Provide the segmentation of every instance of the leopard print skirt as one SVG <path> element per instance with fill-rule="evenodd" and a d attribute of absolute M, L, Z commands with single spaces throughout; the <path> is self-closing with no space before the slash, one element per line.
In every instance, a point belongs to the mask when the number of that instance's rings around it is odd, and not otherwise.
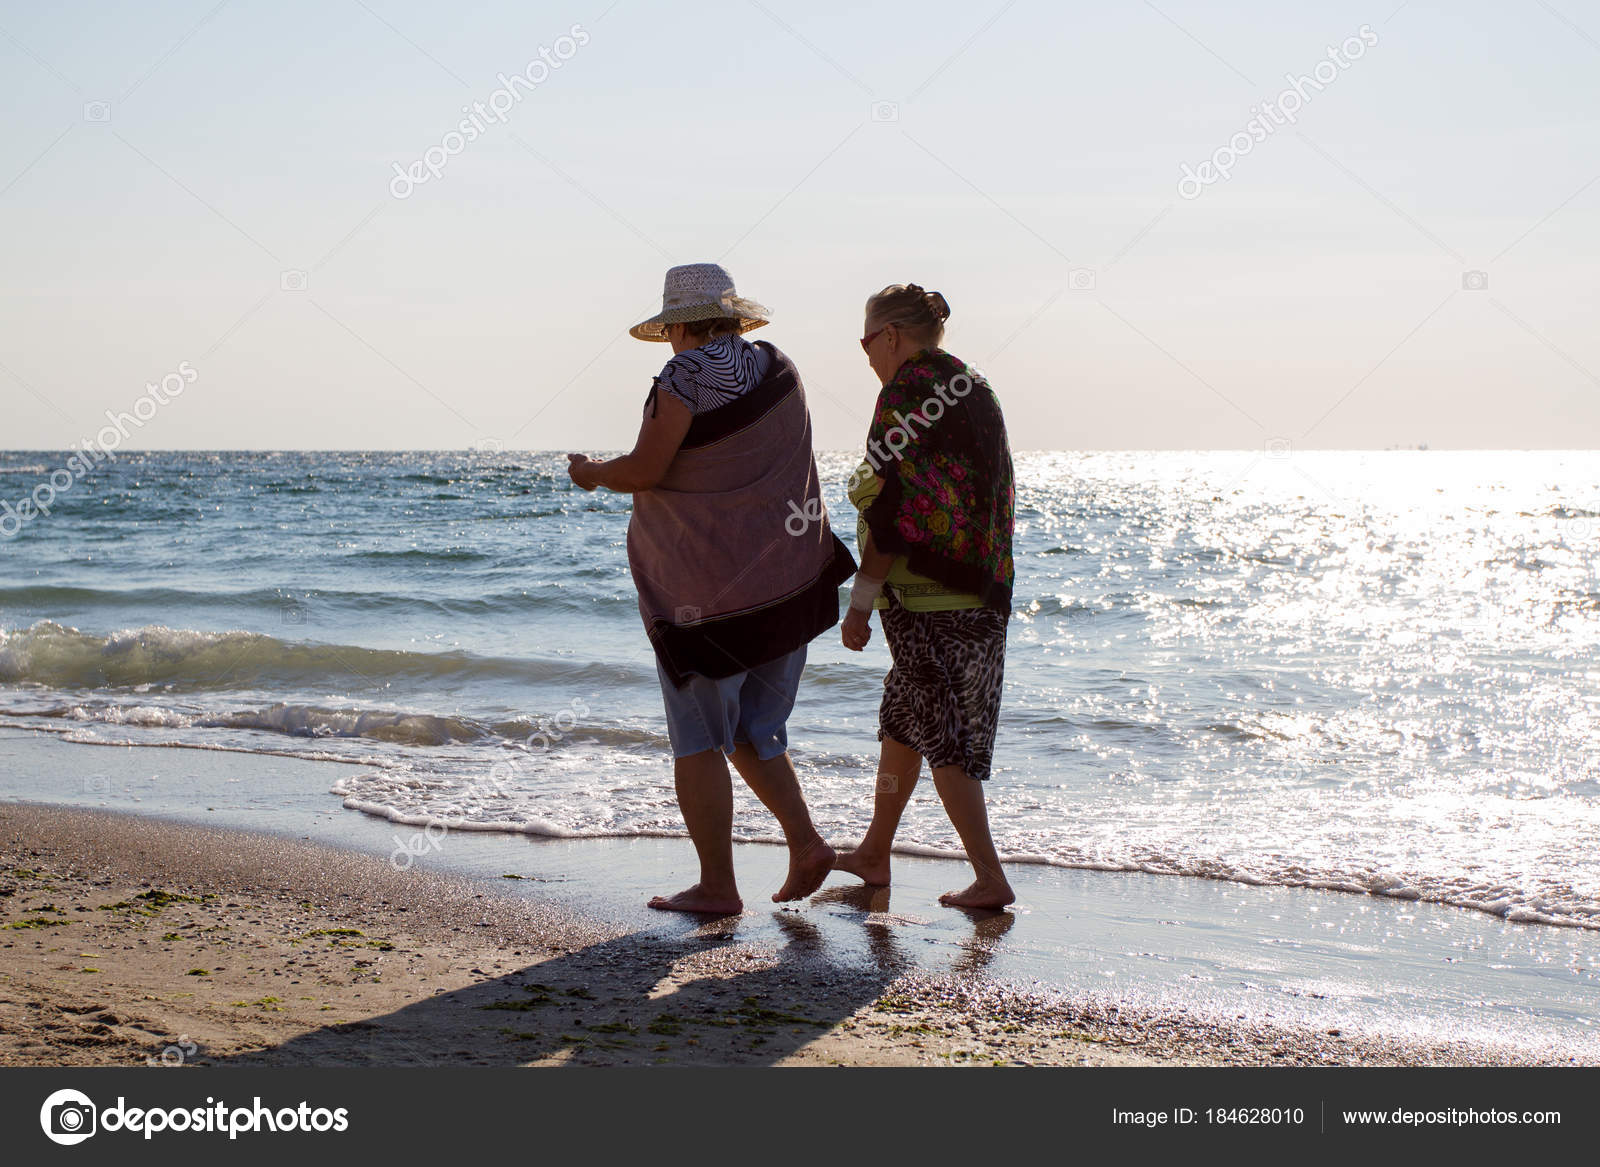
<path fill-rule="evenodd" d="M 879 614 L 894 663 L 886 678 L 880 710 L 879 741 L 889 738 L 918 752 L 930 766 L 960 765 L 970 777 L 985 780 L 989 777 L 1001 698 L 1007 617 L 992 608 L 913 613 L 893 602 Z"/>

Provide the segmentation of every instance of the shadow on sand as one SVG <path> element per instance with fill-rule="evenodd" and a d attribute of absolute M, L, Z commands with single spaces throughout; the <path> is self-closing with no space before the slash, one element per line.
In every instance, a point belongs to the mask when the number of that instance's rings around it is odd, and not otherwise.
<path fill-rule="evenodd" d="M 568 1064 L 771 1064 L 791 1055 L 868 1006 L 881 1006 L 885 991 L 898 977 L 916 970 L 896 939 L 896 918 L 887 914 L 889 889 L 856 887 L 824 891 L 815 900 L 860 926 L 862 943 L 845 959 L 830 953 L 821 928 L 797 912 L 774 912 L 782 946 L 740 943 L 740 917 L 694 925 L 687 917 L 683 933 L 640 932 L 594 944 L 455 991 L 443 991 L 387 1014 L 316 1029 L 267 1049 L 200 1061 L 212 1065 L 510 1066 L 556 1060 Z M 973 916 L 976 928 L 951 971 L 969 975 L 981 971 L 991 946 L 1014 920 L 1007 912 Z"/>

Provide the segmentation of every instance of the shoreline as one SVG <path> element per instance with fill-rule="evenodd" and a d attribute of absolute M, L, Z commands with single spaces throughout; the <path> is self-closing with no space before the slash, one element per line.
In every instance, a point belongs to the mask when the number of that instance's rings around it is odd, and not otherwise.
<path fill-rule="evenodd" d="M 1013 869 L 1038 867 L 1064 871 L 1147 875 L 1163 878 L 1206 881 L 1246 888 L 1275 888 L 1321 892 L 1426 904 L 1483 915 L 1509 923 L 1575 930 L 1600 936 L 1600 914 L 1560 915 L 1463 893 L 1455 896 L 1417 892 L 1404 883 L 1380 876 L 1370 887 L 1345 877 L 1286 879 L 1261 879 L 1246 874 L 1177 869 L 1169 865 L 1072 861 L 1030 853 L 1002 854 L 1002 862 Z M 646 839 L 689 841 L 683 829 L 607 834 L 563 834 L 535 827 L 409 814 L 352 795 L 337 778 L 329 791 L 340 799 L 343 808 L 394 827 L 570 842 Z M 245 758 L 267 758 L 360 770 L 371 768 L 363 760 L 294 750 L 251 748 L 172 742 L 124 742 L 67 740 L 68 729 L 2 725 L 0 735 L 37 735 L 63 745 L 115 750 L 176 750 Z M 896 842 L 891 852 L 896 857 L 937 860 L 965 865 L 965 856 L 960 850 L 917 843 Z M 735 845 L 784 848 L 782 836 L 736 837 Z"/>
<path fill-rule="evenodd" d="M 1267 1017 L 1227 1020 L 1149 1006 L 1119 995 L 1022 989 L 986 974 L 982 950 L 1008 928 L 974 927 L 970 967 L 937 974 L 919 966 L 895 937 L 897 917 L 879 909 L 870 888 L 834 887 L 818 899 L 860 915 L 870 960 L 842 962 L 806 913 L 761 907 L 734 918 L 641 931 L 575 909 L 535 875 L 502 881 L 422 870 L 397 871 L 376 856 L 268 833 L 201 826 L 119 813 L 6 802 L 0 818 L 0 1065 L 551 1065 L 555 1064 L 846 1065 L 1529 1065 L 1579 1062 L 1469 1042 L 1428 1042 L 1279 1023 Z M 775 919 L 779 943 L 740 924 L 765 910 Z"/>

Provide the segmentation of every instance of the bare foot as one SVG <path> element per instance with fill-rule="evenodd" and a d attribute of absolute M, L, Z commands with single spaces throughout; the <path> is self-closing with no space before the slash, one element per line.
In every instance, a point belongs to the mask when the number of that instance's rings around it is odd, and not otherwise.
<path fill-rule="evenodd" d="M 790 865 L 787 879 L 781 889 L 771 897 L 774 903 L 803 899 L 818 890 L 835 864 L 836 852 L 819 838 L 798 854 L 791 853 Z"/>
<path fill-rule="evenodd" d="M 671 897 L 658 896 L 649 901 L 648 906 L 653 909 L 719 915 L 733 915 L 741 913 L 743 909 L 742 900 L 735 894 L 714 894 L 704 891 L 699 883 Z"/>
<path fill-rule="evenodd" d="M 876 857 L 859 850 L 838 855 L 834 860 L 833 868 L 856 876 L 871 886 L 888 886 L 890 882 L 890 862 L 887 854 Z"/>
<path fill-rule="evenodd" d="M 1014 902 L 1016 897 L 1010 885 L 1004 881 L 996 882 L 981 880 L 975 882 L 962 891 L 945 893 L 938 898 L 940 902 L 949 906 L 973 909 L 1000 909 Z"/>

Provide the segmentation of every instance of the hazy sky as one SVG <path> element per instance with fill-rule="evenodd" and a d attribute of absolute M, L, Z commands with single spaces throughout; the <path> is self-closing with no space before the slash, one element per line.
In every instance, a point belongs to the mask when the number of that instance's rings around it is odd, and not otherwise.
<path fill-rule="evenodd" d="M 656 309 L 666 266 L 718 259 L 776 318 L 762 334 L 794 356 L 806 381 L 821 446 L 857 445 L 877 386 L 857 346 L 864 297 L 888 283 L 914 281 L 943 291 L 954 309 L 945 346 L 986 370 L 1004 402 L 1014 448 L 1487 446 L 1588 448 L 1600 443 L 1600 6 L 1590 0 L 1267 3 L 948 2 L 647 4 L 639 0 L 457 4 L 367 0 L 19 4 L 0 2 L 0 448 L 76 445 L 185 362 L 195 377 L 127 443 L 152 448 L 452 448 L 494 439 L 516 448 L 607 449 L 631 445 L 643 396 L 669 350 L 628 339 L 625 328 Z M 413 185 L 395 178 L 430 152 L 438 174 Z M 505 110 L 465 142 L 473 102 Z M 498 74 L 533 76 L 500 97 Z"/>

